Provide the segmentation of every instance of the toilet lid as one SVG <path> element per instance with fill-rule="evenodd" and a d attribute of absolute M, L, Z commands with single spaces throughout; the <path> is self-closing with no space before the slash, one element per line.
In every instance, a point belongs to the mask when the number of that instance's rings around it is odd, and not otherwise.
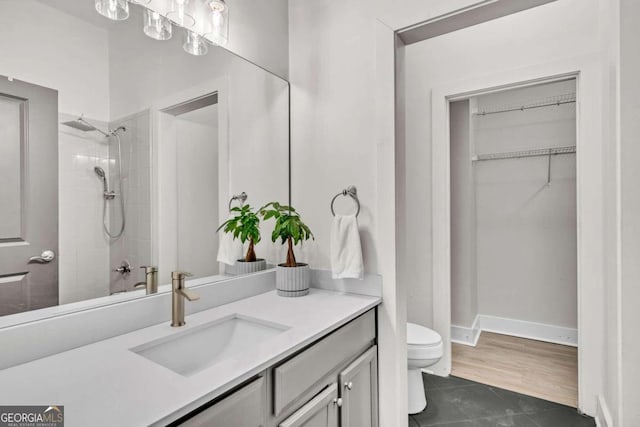
<path fill-rule="evenodd" d="M 436 332 L 432 330 L 422 326 L 411 323 L 407 323 L 407 343 L 415 345 L 437 345 L 441 343 L 441 336 Z"/>

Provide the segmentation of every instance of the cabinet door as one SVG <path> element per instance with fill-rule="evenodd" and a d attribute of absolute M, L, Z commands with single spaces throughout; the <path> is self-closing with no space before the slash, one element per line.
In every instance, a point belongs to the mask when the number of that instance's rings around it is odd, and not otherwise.
<path fill-rule="evenodd" d="M 312 399 L 300 409 L 278 425 L 281 427 L 338 427 L 338 407 L 340 404 L 338 396 L 338 387 L 336 383 L 333 383 Z"/>
<path fill-rule="evenodd" d="M 197 427 L 208 427 L 212 426 L 219 427 L 263 427 L 265 424 L 266 407 L 265 402 L 266 398 L 265 379 L 261 377 L 232 394 L 210 407 L 181 423 L 180 426 Z"/>
<path fill-rule="evenodd" d="M 340 374 L 339 378 L 340 390 L 340 394 L 342 398 L 342 406 L 340 414 L 341 427 L 378 427 L 378 421 L 377 356 L 377 347 L 373 346 L 344 370 Z"/>

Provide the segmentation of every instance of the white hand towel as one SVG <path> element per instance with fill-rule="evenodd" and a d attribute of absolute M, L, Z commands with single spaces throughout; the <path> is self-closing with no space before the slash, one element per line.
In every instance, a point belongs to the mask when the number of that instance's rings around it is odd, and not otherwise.
<path fill-rule="evenodd" d="M 333 219 L 330 238 L 331 256 L 332 276 L 334 279 L 351 278 L 363 279 L 364 272 L 363 265 L 363 261 L 360 238 L 356 215 L 341 216 L 337 214 Z"/>
<path fill-rule="evenodd" d="M 233 239 L 233 233 L 223 233 L 220 239 L 220 244 L 218 253 L 217 257 L 217 261 L 224 263 L 231 266 L 235 265 L 236 261 L 243 258 L 243 247 L 240 239 Z"/>

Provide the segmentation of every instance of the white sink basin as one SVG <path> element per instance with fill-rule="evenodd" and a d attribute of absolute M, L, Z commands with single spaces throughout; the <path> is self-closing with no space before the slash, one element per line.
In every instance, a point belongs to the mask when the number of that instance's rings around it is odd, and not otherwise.
<path fill-rule="evenodd" d="M 234 314 L 207 324 L 194 327 L 184 332 L 141 345 L 130 350 L 150 360 L 184 376 L 190 376 L 222 361 L 251 350 L 256 346 L 290 328 L 289 327 L 245 316 Z"/>

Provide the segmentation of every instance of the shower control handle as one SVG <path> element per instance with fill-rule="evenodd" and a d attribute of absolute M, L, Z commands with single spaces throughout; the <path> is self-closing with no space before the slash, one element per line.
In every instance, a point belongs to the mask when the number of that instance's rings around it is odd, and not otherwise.
<path fill-rule="evenodd" d="M 44 250 L 40 256 L 33 256 L 29 258 L 29 262 L 44 263 L 48 263 L 54 260 L 56 256 L 55 252 L 51 250 Z"/>

